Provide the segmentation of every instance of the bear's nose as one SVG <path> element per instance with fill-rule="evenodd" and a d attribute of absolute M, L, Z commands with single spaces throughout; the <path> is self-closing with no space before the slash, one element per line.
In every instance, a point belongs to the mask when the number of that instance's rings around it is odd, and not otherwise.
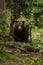
<path fill-rule="evenodd" d="M 19 30 L 21 31 L 21 26 L 19 26 L 18 29 Z"/>

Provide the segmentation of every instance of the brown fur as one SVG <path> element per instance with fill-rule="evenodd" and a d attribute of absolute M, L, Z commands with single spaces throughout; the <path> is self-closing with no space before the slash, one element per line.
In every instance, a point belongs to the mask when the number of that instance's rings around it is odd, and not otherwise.
<path fill-rule="evenodd" d="M 29 31 L 29 24 L 25 21 L 16 21 L 13 25 L 14 37 L 15 41 L 23 42 L 27 42 L 28 41 Z"/>

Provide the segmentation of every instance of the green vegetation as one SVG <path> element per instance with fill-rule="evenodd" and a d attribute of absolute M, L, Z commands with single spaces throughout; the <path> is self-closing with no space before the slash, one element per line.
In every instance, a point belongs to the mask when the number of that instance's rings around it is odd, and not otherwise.
<path fill-rule="evenodd" d="M 15 54 L 12 54 L 6 51 L 6 47 L 9 47 L 10 45 L 16 45 L 14 44 L 14 39 L 12 37 L 11 38 L 9 37 L 10 36 L 10 23 L 11 23 L 11 8 L 10 8 L 11 7 L 10 5 L 11 5 L 10 0 L 6 0 L 6 3 L 7 3 L 7 7 L 6 7 L 8 9 L 4 10 L 5 11 L 5 15 L 1 17 L 0 17 L 0 65 L 2 65 L 3 63 L 6 63 L 4 65 L 17 65 L 18 64 L 18 65 L 43 65 L 43 57 L 42 56 L 43 56 L 43 0 L 22 0 L 21 3 L 23 3 L 24 4 L 22 8 L 21 13 L 22 13 L 22 17 L 24 17 L 27 20 L 27 22 L 29 22 L 30 24 L 32 24 L 32 45 L 39 48 L 40 51 L 39 51 L 39 53 L 35 55 L 35 53 L 33 53 L 33 55 L 31 55 L 31 53 L 27 53 L 30 54 L 30 56 L 27 57 L 23 57 L 22 56 L 20 57 L 15 55 Z M 2 13 L 3 11 L 0 9 L 0 13 Z M 5 38 L 6 36 L 7 38 Z M 9 41 L 9 39 L 11 40 Z M 8 36 L 8 37 L 7 36 Z M 42 54 L 41 54 L 42 53 Z M 33 55 L 34 55 L 34 56 Z"/>
<path fill-rule="evenodd" d="M 21 65 L 28 65 L 26 64 L 30 65 L 28 64 L 33 65 L 43 65 L 42 60 L 40 56 L 34 56 L 27 59 L 18 57 L 15 55 L 13 55 L 3 50 L 0 50 L 1 59 L 0 60 L 1 63 L 7 61 L 8 59 L 9 62 L 8 65 L 13 63 L 10 62 L 12 62 L 16 65 L 15 63 L 17 62 L 18 64 L 20 62 Z M 3 57 L 4 60 L 2 60 Z M 6 57 L 6 61 L 5 59 Z M 9 60 L 10 60 L 11 61 L 9 61 Z"/>

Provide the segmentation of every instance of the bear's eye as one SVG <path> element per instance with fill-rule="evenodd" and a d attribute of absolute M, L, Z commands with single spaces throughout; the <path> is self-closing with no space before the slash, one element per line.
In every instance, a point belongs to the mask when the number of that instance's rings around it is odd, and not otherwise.
<path fill-rule="evenodd" d="M 21 22 L 24 24 L 24 21 Z"/>

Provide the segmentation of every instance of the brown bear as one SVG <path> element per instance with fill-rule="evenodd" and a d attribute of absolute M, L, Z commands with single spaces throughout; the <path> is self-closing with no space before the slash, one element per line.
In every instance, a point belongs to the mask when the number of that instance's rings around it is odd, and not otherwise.
<path fill-rule="evenodd" d="M 15 21 L 14 21 L 13 25 L 12 29 L 13 27 L 13 36 L 15 41 L 18 42 L 28 42 L 29 32 L 29 23 L 22 19 L 23 18 L 19 18 Z"/>

